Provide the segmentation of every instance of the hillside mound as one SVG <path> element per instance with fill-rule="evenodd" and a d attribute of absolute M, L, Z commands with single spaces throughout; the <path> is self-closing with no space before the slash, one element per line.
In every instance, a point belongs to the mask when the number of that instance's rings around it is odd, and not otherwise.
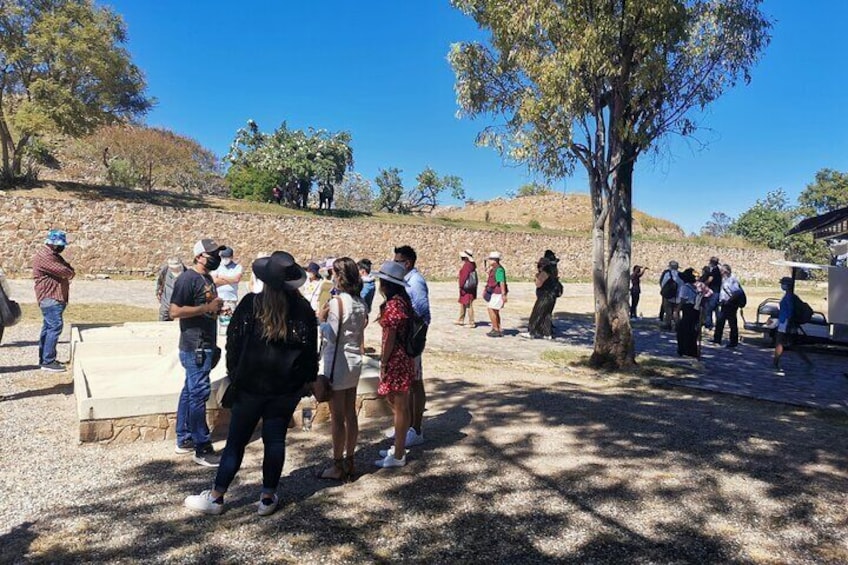
<path fill-rule="evenodd" d="M 588 195 L 550 193 L 544 195 L 526 196 L 509 199 L 501 198 L 488 201 L 469 203 L 462 207 L 440 208 L 433 215 L 450 219 L 527 226 L 535 220 L 542 228 L 568 232 L 587 233 L 591 231 L 592 221 L 591 201 Z M 679 237 L 685 236 L 684 230 L 670 221 L 651 216 L 634 209 L 633 220 L 633 233 Z"/>

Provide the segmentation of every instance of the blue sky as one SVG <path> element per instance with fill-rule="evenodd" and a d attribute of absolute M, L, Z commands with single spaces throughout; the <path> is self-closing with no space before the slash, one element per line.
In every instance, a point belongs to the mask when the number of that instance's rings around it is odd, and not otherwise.
<path fill-rule="evenodd" d="M 533 178 L 524 168 L 505 164 L 493 149 L 476 147 L 473 141 L 483 122 L 456 118 L 454 76 L 445 58 L 451 43 L 483 37 L 472 21 L 450 7 L 448 0 L 294 1 L 265 0 L 184 2 L 169 0 L 112 0 L 106 3 L 123 15 L 129 29 L 129 50 L 147 76 L 150 94 L 159 102 L 146 121 L 192 137 L 220 155 L 224 155 L 237 129 L 253 118 L 265 132 L 285 121 L 292 127 L 351 131 L 357 171 L 373 180 L 379 168 L 399 167 L 408 186 L 425 166 L 462 177 L 468 198 L 482 200 L 504 195 Z M 793 200 L 822 167 L 848 171 L 848 78 L 844 42 L 848 3 L 843 0 L 766 0 L 764 10 L 775 22 L 772 42 L 753 74 L 752 84 L 733 89 L 697 118 L 704 129 L 697 134 L 698 142 L 669 138 L 660 156 L 644 155 L 637 164 L 634 182 L 635 207 L 678 223 L 687 231 L 698 231 L 715 210 L 737 216 L 770 190 L 784 188 Z M 578 173 L 555 186 L 568 192 L 586 192 L 585 175 Z"/>

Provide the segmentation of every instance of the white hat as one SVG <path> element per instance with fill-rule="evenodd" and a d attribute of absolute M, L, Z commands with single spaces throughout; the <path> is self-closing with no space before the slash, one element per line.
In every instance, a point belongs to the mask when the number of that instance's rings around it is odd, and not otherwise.
<path fill-rule="evenodd" d="M 487 259 L 492 260 L 496 260 L 500 261 L 502 257 L 502 253 L 495 251 L 491 251 L 493 252 L 490 252 L 487 258 Z"/>
<path fill-rule="evenodd" d="M 470 249 L 465 249 L 459 253 L 460 258 L 466 258 L 472 260 L 474 259 L 473 254 Z"/>
<path fill-rule="evenodd" d="M 377 273 L 373 273 L 374 276 L 381 279 L 404 287 L 405 288 L 409 288 L 408 284 L 404 279 L 406 272 L 405 267 L 400 263 L 393 261 L 387 261 L 381 265 L 380 269 Z"/>
<path fill-rule="evenodd" d="M 193 250 L 194 258 L 205 253 L 212 253 L 219 252 L 226 248 L 226 246 L 219 246 L 214 240 L 210 239 L 201 239 L 194 244 Z"/>

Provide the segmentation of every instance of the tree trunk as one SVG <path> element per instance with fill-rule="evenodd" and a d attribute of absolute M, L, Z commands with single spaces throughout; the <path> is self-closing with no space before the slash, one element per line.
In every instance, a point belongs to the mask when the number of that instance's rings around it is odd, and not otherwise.
<path fill-rule="evenodd" d="M 4 119 L 0 119 L 0 146 L 2 146 L 2 177 L 5 185 L 11 185 L 14 177 L 12 172 L 11 159 L 11 155 L 9 150 L 10 146 L 14 147 L 8 127 Z"/>
<path fill-rule="evenodd" d="M 596 329 L 593 353 L 590 360 L 592 366 L 613 369 L 626 369 L 635 365 L 635 348 L 629 316 L 629 275 L 631 259 L 632 227 L 632 179 L 635 157 L 632 147 L 624 146 L 621 150 L 621 162 L 613 175 L 608 208 L 608 216 L 606 224 L 608 228 L 607 247 L 605 251 L 603 234 L 596 225 L 593 230 L 593 257 L 595 265 L 593 274 L 596 308 Z"/>

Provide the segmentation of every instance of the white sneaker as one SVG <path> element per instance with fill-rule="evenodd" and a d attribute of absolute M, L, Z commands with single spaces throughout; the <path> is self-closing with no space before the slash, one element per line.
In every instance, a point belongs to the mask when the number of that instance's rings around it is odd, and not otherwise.
<path fill-rule="evenodd" d="M 206 490 L 197 495 L 190 495 L 185 498 L 184 505 L 189 509 L 206 514 L 213 515 L 220 515 L 223 511 L 223 497 L 216 500 L 211 497 L 211 490 Z"/>
<path fill-rule="evenodd" d="M 533 337 L 529 332 L 521 332 L 523 333 L 519 333 L 518 336 L 519 337 L 526 339 L 534 339 L 534 335 Z"/>
<path fill-rule="evenodd" d="M 408 432 L 407 432 L 405 445 L 408 447 L 411 447 L 423 444 L 425 440 L 424 441 L 423 429 L 420 434 L 416 433 L 414 428 L 409 428 Z"/>
<path fill-rule="evenodd" d="M 395 437 L 395 431 L 394 427 L 391 427 L 384 432 L 385 437 L 389 439 L 394 439 Z"/>
<path fill-rule="evenodd" d="M 382 450 L 379 451 L 379 453 L 380 457 L 384 458 L 390 455 L 394 457 L 395 450 L 394 446 L 393 446 L 388 449 Z M 410 450 L 409 449 L 405 449 L 405 454 L 408 454 Z"/>
<path fill-rule="evenodd" d="M 374 463 L 377 467 L 384 468 L 401 467 L 406 465 L 405 455 L 402 459 L 397 459 L 392 455 L 387 455 L 382 459 L 376 460 Z"/>
<path fill-rule="evenodd" d="M 268 499 L 265 495 L 260 495 L 260 498 L 257 504 L 257 511 L 258 515 L 263 516 L 267 516 L 273 513 L 276 509 L 278 505 L 279 501 L 278 497 L 275 493 L 272 498 Z M 270 504 L 265 503 L 270 500 Z"/>

